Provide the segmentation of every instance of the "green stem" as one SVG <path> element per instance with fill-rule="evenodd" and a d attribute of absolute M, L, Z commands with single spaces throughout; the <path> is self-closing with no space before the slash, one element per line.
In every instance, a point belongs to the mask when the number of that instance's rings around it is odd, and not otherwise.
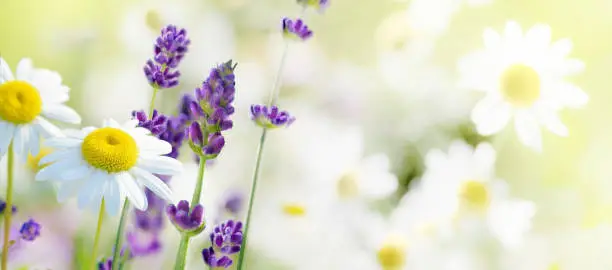
<path fill-rule="evenodd" d="M 263 154 L 264 145 L 267 133 L 267 129 L 264 128 L 261 135 L 260 140 L 258 147 L 256 160 L 253 174 L 252 179 L 251 189 L 249 199 L 247 214 L 245 225 L 243 233 L 243 240 L 238 258 L 238 265 L 237 269 L 242 270 L 244 262 L 244 258 L 246 253 L 247 245 L 248 233 L 251 226 L 250 225 L 255 194 L 258 181 L 259 177 L 260 166 Z"/>
<path fill-rule="evenodd" d="M 104 214 L 105 204 L 105 202 L 103 198 L 102 200 L 99 211 L 97 226 L 94 241 L 92 252 L 92 255 L 90 261 L 90 270 L 94 270 L 96 265 L 97 261 L 96 257 L 98 249 L 100 237 Z"/>
<path fill-rule="evenodd" d="M 284 68 L 288 53 L 288 49 L 289 43 L 285 41 L 285 45 L 282 54 L 278 70 L 277 71 L 276 76 L 269 99 L 268 104 L 269 105 L 273 105 L 277 102 L 281 80 L 282 71 Z"/>
<path fill-rule="evenodd" d="M 185 269 L 187 252 L 188 250 L 189 240 L 191 236 L 185 232 L 181 233 L 181 238 L 175 261 L 174 270 L 181 270 Z M 191 209 L 200 202 L 201 193 L 202 189 L 205 170 L 207 159 L 200 157 L 199 168 L 198 175 L 196 180 L 196 184 L 190 205 Z M 204 133 L 203 136 L 207 141 L 208 134 Z"/>
<path fill-rule="evenodd" d="M 121 254 L 123 235 L 125 227 L 126 220 L 130 204 L 127 198 L 124 201 L 119 224 L 115 238 L 114 249 L 112 267 L 113 270 L 118 269 L 121 262 Z M 152 119 L 152 115 L 154 110 L 156 97 L 158 91 L 158 87 L 153 87 L 153 92 L 149 107 L 149 112 L 148 117 Z"/>
<path fill-rule="evenodd" d="M 115 239 L 114 247 L 114 251 L 112 261 L 112 265 L 111 269 L 117 269 L 120 264 L 121 256 L 122 243 L 126 220 L 130 204 L 127 198 L 124 201 L 118 228 Z"/>
<path fill-rule="evenodd" d="M 6 198 L 6 202 L 4 213 L 4 232 L 2 252 L 1 265 L 1 270 L 7 270 L 8 258 L 9 241 L 10 235 L 10 231 L 12 212 L 12 201 L 13 179 L 13 167 L 14 159 L 13 146 L 12 141 L 9 145 L 7 156 L 7 177 Z"/>

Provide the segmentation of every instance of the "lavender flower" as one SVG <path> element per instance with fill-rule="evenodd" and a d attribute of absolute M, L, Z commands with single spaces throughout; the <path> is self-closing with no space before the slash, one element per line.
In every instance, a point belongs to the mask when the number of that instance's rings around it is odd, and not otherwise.
<path fill-rule="evenodd" d="M 203 82 L 201 86 L 195 89 L 195 100 L 191 102 L 189 108 L 194 120 L 189 128 L 190 146 L 195 153 L 201 156 L 205 156 L 209 159 L 216 157 L 221 151 L 226 142 L 220 132 L 232 129 L 233 123 L 230 118 L 233 114 L 235 110 L 233 106 L 235 91 L 235 81 L 234 70 L 236 66 L 231 60 L 212 69 L 208 78 Z"/>
<path fill-rule="evenodd" d="M 225 210 L 234 215 L 237 215 L 242 209 L 244 201 L 244 197 L 241 193 L 235 192 L 230 194 L 229 194 L 225 200 L 223 207 Z"/>
<path fill-rule="evenodd" d="M 321 12 L 325 10 L 329 5 L 329 0 L 297 0 L 297 2 L 305 7 L 311 7 L 316 9 L 320 11 Z"/>
<path fill-rule="evenodd" d="M 176 69 L 187 51 L 190 41 L 187 37 L 185 29 L 178 29 L 173 25 L 168 25 L 161 30 L 161 34 L 156 40 L 154 47 L 154 55 L 153 59 L 148 60 L 144 68 L 145 75 L 152 86 L 158 88 L 171 88 L 178 85 L 178 79 L 180 76 L 180 72 Z"/>
<path fill-rule="evenodd" d="M 157 253 L 161 251 L 162 246 L 158 233 L 155 233 L 143 231 L 131 231 L 126 234 L 127 245 L 129 248 L 131 257 L 141 257 Z"/>
<path fill-rule="evenodd" d="M 0 200 L 0 214 L 3 214 L 6 208 L 6 202 L 2 200 Z M 12 214 L 16 213 L 17 211 L 17 209 L 15 205 L 13 205 L 12 204 L 11 209 Z"/>
<path fill-rule="evenodd" d="M 40 231 L 42 227 L 41 225 L 32 219 L 29 219 L 29 220 L 23 223 L 20 230 L 21 237 L 23 240 L 30 241 L 34 241 L 39 235 L 40 237 Z"/>
<path fill-rule="evenodd" d="M 98 263 L 98 270 L 112 270 L 112 265 L 113 261 L 112 258 L 107 258 L 109 259 L 104 259 Z"/>
<path fill-rule="evenodd" d="M 205 263 L 211 267 L 221 267 L 228 268 L 233 264 L 233 260 L 229 257 L 240 251 L 242 243 L 242 223 L 239 221 L 229 220 L 215 227 L 210 235 L 212 246 L 202 250 L 202 255 Z"/>
<path fill-rule="evenodd" d="M 264 128 L 273 129 L 271 128 L 287 127 L 291 125 L 295 121 L 295 117 L 293 117 L 286 111 L 280 111 L 277 106 L 272 106 L 269 108 L 264 105 L 251 105 L 251 119 L 258 125 Z"/>
<path fill-rule="evenodd" d="M 313 33 L 303 21 L 299 18 L 294 21 L 288 18 L 283 18 L 282 23 L 282 27 L 284 35 L 287 38 L 304 41 L 312 37 Z"/>
<path fill-rule="evenodd" d="M 158 136 L 158 138 L 167 142 L 172 146 L 172 151 L 166 155 L 176 159 L 179 154 L 179 150 L 183 144 L 186 135 L 185 132 L 185 126 L 186 120 L 179 115 L 178 117 L 170 117 L 167 122 L 166 130 Z"/>
<path fill-rule="evenodd" d="M 166 212 L 168 216 L 171 221 L 179 231 L 198 233 L 202 231 L 205 225 L 203 219 L 204 210 L 203 206 L 199 204 L 194 207 L 190 212 L 190 207 L 189 202 L 185 200 L 181 200 L 176 206 L 172 204 L 167 206 Z"/>
<path fill-rule="evenodd" d="M 152 135 L 158 136 L 166 131 L 167 125 L 168 117 L 160 113 L 156 110 L 154 110 L 151 119 L 148 118 L 147 113 L 141 110 L 142 111 L 133 111 L 131 116 L 139 121 L 138 126 L 145 128 L 151 131 Z"/>

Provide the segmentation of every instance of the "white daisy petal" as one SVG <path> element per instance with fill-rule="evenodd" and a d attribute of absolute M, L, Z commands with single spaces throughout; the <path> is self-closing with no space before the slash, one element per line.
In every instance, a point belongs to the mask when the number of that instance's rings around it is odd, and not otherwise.
<path fill-rule="evenodd" d="M 577 74 L 583 72 L 585 68 L 585 64 L 583 61 L 576 59 L 566 59 L 563 64 L 562 66 L 563 68 L 562 75 L 572 75 Z"/>
<path fill-rule="evenodd" d="M 82 184 L 83 183 L 78 181 L 76 182 L 68 182 L 60 183 L 56 184 L 57 199 L 61 204 L 70 198 L 75 196 L 80 189 Z"/>
<path fill-rule="evenodd" d="M 19 156 L 22 160 L 26 160 L 28 155 L 29 149 L 26 147 L 29 142 L 30 138 L 29 126 L 25 125 L 23 126 L 18 126 L 18 127 L 15 131 L 13 141 L 13 150 L 17 156 Z"/>
<path fill-rule="evenodd" d="M 506 23 L 506 25 L 504 35 L 505 41 L 507 42 L 506 46 L 512 46 L 520 43 L 522 38 L 522 30 L 519 24 L 515 21 L 510 21 Z"/>
<path fill-rule="evenodd" d="M 35 179 L 37 181 L 44 181 L 48 180 L 59 181 L 68 181 L 77 180 L 81 179 L 86 176 L 89 169 L 85 166 L 79 164 L 79 160 L 74 158 L 67 158 L 51 164 L 43 168 L 36 174 Z"/>
<path fill-rule="evenodd" d="M 572 84 L 565 83 L 560 85 L 558 90 L 559 92 L 559 96 L 558 98 L 560 102 L 566 106 L 574 108 L 578 108 L 583 106 L 587 104 L 589 100 L 589 96 L 580 88 Z"/>
<path fill-rule="evenodd" d="M 44 145 L 45 145 L 51 148 L 57 149 L 61 149 L 72 148 L 80 146 L 82 144 L 82 140 L 73 138 L 53 138 L 45 140 Z"/>
<path fill-rule="evenodd" d="M 80 115 L 76 111 L 71 108 L 61 104 L 54 104 L 52 105 L 47 105 L 43 107 L 42 114 L 47 117 L 53 119 L 61 121 L 67 123 L 76 124 L 80 124 L 81 120 Z"/>
<path fill-rule="evenodd" d="M 122 198 L 119 186 L 116 179 L 111 178 L 107 181 L 106 185 L 106 189 L 104 195 L 106 205 L 106 209 L 107 213 L 111 216 L 115 216 L 119 213 L 121 206 Z"/>
<path fill-rule="evenodd" d="M 19 80 L 28 81 L 32 80 L 33 63 L 31 59 L 29 58 L 24 58 L 22 59 L 21 59 L 17 66 L 16 71 L 16 78 Z"/>
<path fill-rule="evenodd" d="M 80 149 L 78 148 L 69 148 L 71 149 L 66 149 L 62 150 L 54 151 L 46 155 L 40 159 L 39 165 L 41 165 L 66 159 L 76 157 L 80 155 Z"/>
<path fill-rule="evenodd" d="M 83 183 L 78 192 L 77 199 L 77 204 L 80 209 L 88 208 L 92 202 L 93 198 L 101 196 L 99 195 L 103 190 L 106 179 L 98 173 L 92 173 L 90 178 Z"/>
<path fill-rule="evenodd" d="M 36 126 L 32 126 L 29 130 L 30 134 L 30 138 L 29 142 L 27 146 L 31 155 L 34 156 L 38 155 L 40 150 L 41 143 L 40 139 L 40 135 Z"/>
<path fill-rule="evenodd" d="M 570 39 L 564 38 L 566 39 L 561 39 L 553 43 L 551 47 L 551 50 L 555 56 L 560 57 L 565 57 L 571 52 L 573 45 Z"/>
<path fill-rule="evenodd" d="M 515 127 L 519 140 L 525 145 L 530 147 L 539 152 L 541 152 L 542 146 L 541 132 L 537 121 L 535 117 L 525 112 L 515 114 Z"/>
<path fill-rule="evenodd" d="M 128 120 L 124 123 L 123 128 L 128 129 L 132 129 L 136 127 L 138 125 L 139 121 L 136 119 L 130 119 L 132 120 Z"/>
<path fill-rule="evenodd" d="M 164 155 L 170 153 L 172 150 L 172 146 L 168 142 L 164 141 L 152 136 L 145 135 L 145 136 L 141 135 L 137 137 L 137 141 L 139 150 L 142 154 L 153 155 Z"/>
<path fill-rule="evenodd" d="M 143 185 L 149 189 L 154 193 L 163 199 L 167 201 L 172 201 L 172 192 L 168 186 L 161 180 L 157 177 L 150 173 L 144 170 L 137 167 L 133 167 L 130 171 L 138 182 Z"/>
<path fill-rule="evenodd" d="M 483 34 L 483 38 L 484 44 L 487 49 L 498 48 L 501 44 L 501 37 L 499 33 L 490 28 L 486 28 Z"/>
<path fill-rule="evenodd" d="M 505 103 L 500 103 L 496 104 L 492 102 L 486 104 L 484 99 L 475 107 L 472 113 L 472 119 L 476 126 L 478 133 L 484 136 L 488 136 L 499 132 L 506 126 L 509 121 L 511 117 L 511 109 L 509 104 Z"/>
<path fill-rule="evenodd" d="M 549 26 L 542 24 L 538 24 L 529 29 L 525 35 L 525 39 L 533 45 L 537 49 L 544 49 L 548 47 L 551 41 L 551 30 Z"/>
<path fill-rule="evenodd" d="M 13 80 L 14 78 L 11 70 L 7 63 L 4 59 L 0 57 L 0 83 L 2 83 L 5 81 Z"/>
<path fill-rule="evenodd" d="M 143 190 L 138 186 L 135 179 L 128 173 L 121 173 L 117 176 L 116 180 L 120 185 L 122 189 L 124 189 L 126 194 L 129 199 L 134 205 L 136 208 L 143 211 L 147 209 L 148 205 L 148 201 L 144 194 Z"/>
<path fill-rule="evenodd" d="M 38 116 L 35 121 L 36 121 L 38 131 L 44 138 L 57 137 L 63 137 L 64 135 L 59 128 L 48 121 L 42 117 Z"/>
<path fill-rule="evenodd" d="M 178 174 L 182 171 L 182 167 L 181 163 L 177 160 L 173 158 L 165 156 L 144 156 L 139 158 L 136 166 L 140 168 L 144 169 L 151 173 L 169 176 Z"/>
<path fill-rule="evenodd" d="M 563 137 L 568 136 L 568 130 L 566 126 L 562 122 L 559 117 L 554 111 L 550 110 L 539 110 L 537 114 L 538 119 L 540 123 L 552 132 L 558 135 Z"/>
<path fill-rule="evenodd" d="M 15 126 L 9 123 L 4 122 L 0 121 L 0 157 L 4 155 L 7 151 L 14 134 Z"/>
<path fill-rule="evenodd" d="M 471 120 L 476 123 L 477 123 L 490 116 L 490 112 L 496 108 L 504 103 L 504 102 L 500 95 L 494 94 L 489 94 L 479 101 L 474 108 L 471 113 Z"/>

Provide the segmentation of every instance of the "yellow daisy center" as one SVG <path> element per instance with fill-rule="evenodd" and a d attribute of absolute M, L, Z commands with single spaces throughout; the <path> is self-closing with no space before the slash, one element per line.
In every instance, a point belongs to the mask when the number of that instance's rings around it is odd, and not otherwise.
<path fill-rule="evenodd" d="M 353 173 L 346 173 L 338 180 L 337 185 L 337 190 L 339 197 L 343 199 L 347 199 L 356 197 L 359 193 L 359 190 L 357 182 L 357 177 L 358 176 Z"/>
<path fill-rule="evenodd" d="M 92 166 L 109 173 L 115 173 L 129 170 L 136 164 L 139 152 L 136 142 L 129 134 L 119 129 L 107 127 L 98 129 L 90 133 L 83 141 L 81 149 L 84 160 Z"/>
<path fill-rule="evenodd" d="M 296 203 L 288 203 L 284 205 L 283 205 L 282 209 L 284 214 L 294 217 L 300 217 L 306 215 L 306 207 L 300 204 Z"/>
<path fill-rule="evenodd" d="M 38 172 L 41 169 L 49 165 L 49 163 L 44 164 L 40 165 L 39 163 L 41 159 L 52 152 L 51 149 L 47 148 L 41 148 L 38 154 L 34 156 L 30 154 L 28 154 L 27 163 L 28 167 L 34 172 Z"/>
<path fill-rule="evenodd" d="M 547 270 L 560 270 L 561 268 L 559 264 L 558 263 L 554 263 L 552 264 L 551 264 Z"/>
<path fill-rule="evenodd" d="M 15 81 L 8 81 L 0 85 L 0 118 L 14 124 L 27 124 L 34 120 L 42 111 L 42 99 L 37 89 L 27 82 L 14 80 Z"/>
<path fill-rule="evenodd" d="M 500 81 L 500 88 L 502 94 L 506 100 L 516 106 L 530 106 L 540 97 L 541 85 L 540 77 L 536 70 L 529 66 L 522 64 L 514 64 L 507 68 L 502 75 Z"/>
<path fill-rule="evenodd" d="M 489 193 L 484 183 L 477 181 L 470 180 L 465 182 L 460 188 L 459 195 L 467 205 L 467 206 L 475 208 L 485 208 L 488 206 L 490 199 Z"/>
<path fill-rule="evenodd" d="M 377 257 L 379 265 L 381 266 L 383 270 L 398 270 L 402 269 L 406 261 L 406 248 L 405 244 L 395 238 L 388 237 L 390 238 L 386 241 L 385 241 L 377 252 Z"/>

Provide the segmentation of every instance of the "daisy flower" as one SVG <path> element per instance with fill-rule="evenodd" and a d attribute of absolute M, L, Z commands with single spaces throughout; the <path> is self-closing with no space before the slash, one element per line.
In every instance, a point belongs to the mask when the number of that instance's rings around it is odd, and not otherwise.
<path fill-rule="evenodd" d="M 566 107 L 579 107 L 587 104 L 588 96 L 579 88 L 565 81 L 563 77 L 578 73 L 585 68 L 581 60 L 567 58 L 573 45 L 569 39 L 562 39 L 551 44 L 551 28 L 545 25 L 535 25 L 524 34 L 517 22 L 511 21 L 506 24 L 503 36 L 491 29 L 485 29 L 483 36 L 485 49 L 467 56 L 459 62 L 459 70 L 462 76 L 460 86 L 488 93 L 473 109 L 471 117 L 481 135 L 492 135 L 502 130 L 513 116 L 515 129 L 521 142 L 534 149 L 541 151 L 541 139 L 540 124 L 559 136 L 568 136 L 568 130 L 558 117 L 557 112 Z"/>
<path fill-rule="evenodd" d="M 0 157 L 6 152 L 12 140 L 15 153 L 25 160 L 31 154 L 35 156 L 40 152 L 40 137 L 47 137 L 62 136 L 61 130 L 46 119 L 50 119 L 68 123 L 79 124 L 81 120 L 80 116 L 72 109 L 62 104 L 69 99 L 69 88 L 62 84 L 62 79 L 58 73 L 44 69 L 35 69 L 30 59 L 22 59 L 17 66 L 15 77 L 6 62 L 0 57 Z"/>
<path fill-rule="evenodd" d="M 42 158 L 40 164 L 52 163 L 40 170 L 36 176 L 37 181 L 54 181 L 58 183 L 58 201 L 62 201 L 78 193 L 77 200 L 79 208 L 88 207 L 98 209 L 102 200 L 106 201 L 106 211 L 111 215 L 116 215 L 119 211 L 121 202 L 126 196 L 137 209 L 146 210 L 148 205 L 142 186 L 144 186 L 163 199 L 171 201 L 172 197 L 170 188 L 155 175 L 175 175 L 181 171 L 181 163 L 175 159 L 166 156 L 172 149 L 170 144 L 150 135 L 148 130 L 137 126 L 139 120 L 131 120 L 122 125 L 111 119 L 105 121 L 102 128 L 87 127 L 78 132 L 70 132 L 64 137 L 46 140 L 46 145 L 57 150 Z"/>
<path fill-rule="evenodd" d="M 480 144 L 475 149 L 461 141 L 455 141 L 449 148 L 448 155 L 439 150 L 432 150 L 427 154 L 425 163 L 427 168 L 417 188 L 428 198 L 436 198 L 436 202 L 431 205 L 439 215 L 431 217 L 433 222 L 456 221 L 457 226 L 479 227 L 484 223 L 489 232 L 499 240 L 505 246 L 515 246 L 520 243 L 522 235 L 531 228 L 531 219 L 535 213 L 535 208 L 532 202 L 510 198 L 508 188 L 504 182 L 494 176 L 495 150 L 487 143 Z"/>

